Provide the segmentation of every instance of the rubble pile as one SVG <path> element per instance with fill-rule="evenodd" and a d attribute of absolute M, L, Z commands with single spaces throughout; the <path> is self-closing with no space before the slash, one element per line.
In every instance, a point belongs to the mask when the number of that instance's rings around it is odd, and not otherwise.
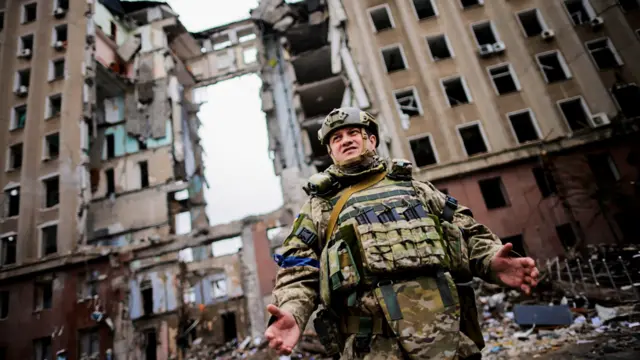
<path fill-rule="evenodd" d="M 588 254 L 579 255 L 565 260 L 554 259 L 543 267 L 539 285 L 531 295 L 527 296 L 515 290 L 508 291 L 500 287 L 479 281 L 474 284 L 477 296 L 478 313 L 481 320 L 486 345 L 483 351 L 483 359 L 530 358 L 541 358 L 558 350 L 585 344 L 594 344 L 587 354 L 596 358 L 607 353 L 626 350 L 640 345 L 640 282 L 640 253 L 637 247 L 618 248 L 600 246 L 589 248 Z"/>

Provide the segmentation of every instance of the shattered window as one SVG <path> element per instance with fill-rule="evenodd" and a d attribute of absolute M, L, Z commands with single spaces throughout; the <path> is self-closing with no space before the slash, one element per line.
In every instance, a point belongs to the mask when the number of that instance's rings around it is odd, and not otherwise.
<path fill-rule="evenodd" d="M 432 0 L 413 0 L 414 8 L 419 19 L 424 19 L 436 16 L 436 11 Z"/>
<path fill-rule="evenodd" d="M 387 6 L 383 5 L 369 10 L 369 14 L 372 22 L 376 31 L 379 32 L 384 30 L 389 29 L 394 27 L 391 17 L 390 11 L 389 11 Z"/>
<path fill-rule="evenodd" d="M 397 105 L 401 113 L 409 117 L 415 116 L 419 116 L 421 113 L 421 105 L 417 96 L 415 89 L 408 89 L 410 90 L 399 91 L 395 93 L 395 97 Z"/>
<path fill-rule="evenodd" d="M 20 187 L 15 187 L 4 191 L 4 200 L 6 203 L 6 216 L 8 217 L 19 216 L 20 198 Z"/>
<path fill-rule="evenodd" d="M 468 156 L 472 156 L 483 153 L 487 153 L 488 149 L 483 136 L 479 125 L 477 124 L 463 126 L 458 128 L 458 131 L 463 143 L 466 152 Z"/>
<path fill-rule="evenodd" d="M 397 45 L 381 50 L 382 54 L 386 68 L 387 72 L 389 73 L 400 70 L 406 69 L 406 65 L 401 46 Z"/>
<path fill-rule="evenodd" d="M 222 278 L 224 279 L 220 279 L 212 281 L 212 296 L 214 299 L 224 297 L 228 295 L 227 290 L 227 282 L 226 278 Z"/>
<path fill-rule="evenodd" d="M 100 338 L 98 329 L 92 329 L 90 330 L 85 330 L 80 332 L 79 343 L 79 353 L 81 357 L 91 357 L 100 353 Z"/>
<path fill-rule="evenodd" d="M 593 12 L 593 10 L 588 3 L 588 0 L 565 0 L 564 3 L 567 10 L 574 25 L 580 25 L 589 21 Z"/>
<path fill-rule="evenodd" d="M 461 77 L 456 77 L 441 81 L 443 87 L 449 104 L 453 107 L 464 104 L 468 104 L 471 100 L 467 92 L 466 85 Z"/>
<path fill-rule="evenodd" d="M 517 139 L 518 143 L 522 144 L 531 141 L 539 140 L 539 135 L 532 116 L 532 112 L 530 110 L 526 110 L 508 115 L 509 120 L 511 124 Z"/>
<path fill-rule="evenodd" d="M 439 34 L 441 35 L 432 36 L 427 38 L 427 43 L 432 57 L 434 61 L 437 61 L 453 57 L 449 47 L 448 41 L 445 34 Z"/>
<path fill-rule="evenodd" d="M 41 228 L 41 241 L 42 239 L 41 246 L 42 256 L 46 256 L 48 255 L 57 253 L 57 225 L 52 225 Z"/>
<path fill-rule="evenodd" d="M 13 121 L 11 129 L 13 130 L 17 129 L 21 129 L 25 127 L 27 114 L 27 107 L 26 105 L 22 105 L 14 108 L 13 117 L 12 119 Z"/>
<path fill-rule="evenodd" d="M 49 97 L 47 107 L 48 105 L 48 117 L 54 117 L 60 115 L 61 111 L 62 103 L 62 97 L 60 94 L 56 94 Z"/>
<path fill-rule="evenodd" d="M 510 65 L 506 64 L 489 69 L 489 72 L 495 87 L 499 95 L 509 94 L 507 93 L 515 92 L 519 90 L 519 85 Z"/>
<path fill-rule="evenodd" d="M 35 283 L 34 290 L 34 310 L 52 309 L 53 285 L 53 281 L 39 281 Z"/>
<path fill-rule="evenodd" d="M 37 3 L 33 3 L 27 4 L 23 6 L 22 16 L 22 20 L 21 23 L 24 23 L 23 24 L 32 22 L 36 20 L 37 12 Z"/>
<path fill-rule="evenodd" d="M 531 37 L 536 36 L 541 34 L 546 26 L 543 24 L 540 13 L 538 9 L 531 9 L 525 11 L 519 12 L 517 15 L 521 25 L 524 30 L 527 37 Z"/>
<path fill-rule="evenodd" d="M 565 118 L 568 124 L 571 131 L 576 131 L 588 128 L 590 115 L 582 97 L 564 101 L 559 104 L 560 109 L 564 118 Z"/>
<path fill-rule="evenodd" d="M 50 336 L 34 340 L 33 346 L 34 352 L 34 360 L 49 360 L 53 359 L 53 354 L 51 344 L 51 336 Z"/>
<path fill-rule="evenodd" d="M 540 54 L 536 56 L 539 66 L 543 73 L 547 83 L 552 83 L 569 79 L 570 75 L 569 70 L 563 57 L 557 50 L 553 52 L 544 54 Z"/>
<path fill-rule="evenodd" d="M 58 205 L 59 201 L 59 176 L 53 176 L 43 181 L 45 192 L 45 200 L 44 207 L 49 208 Z"/>
<path fill-rule="evenodd" d="M 614 68 L 622 66 L 623 64 L 622 60 L 610 39 L 608 38 L 604 38 L 585 43 L 590 54 L 598 69 L 602 70 Z"/>
<path fill-rule="evenodd" d="M 434 149 L 432 145 L 430 136 L 425 136 L 420 138 L 411 140 L 410 145 L 417 167 L 421 167 L 431 165 L 437 163 L 436 155 Z"/>
<path fill-rule="evenodd" d="M 495 177 L 493 178 L 485 179 L 478 182 L 482 195 L 486 205 L 487 209 L 492 209 L 501 208 L 509 205 L 508 198 L 504 185 L 500 177 Z"/>
<path fill-rule="evenodd" d="M 17 236 L 15 235 L 5 236 L 1 241 L 0 256 L 0 266 L 10 265 L 16 263 L 16 242 Z"/>
<path fill-rule="evenodd" d="M 13 145 L 9 148 L 9 160 L 8 169 L 11 170 L 15 170 L 20 169 L 22 165 L 23 155 L 23 145 L 24 144 L 21 143 Z"/>
<path fill-rule="evenodd" d="M 473 25 L 472 28 L 476 39 L 479 45 L 495 44 L 498 40 L 496 35 L 494 32 L 492 25 L 490 21 L 487 21 L 482 23 Z"/>
<path fill-rule="evenodd" d="M 58 157 L 59 153 L 60 144 L 59 143 L 59 133 L 56 133 L 45 136 L 45 146 L 44 150 L 46 159 L 54 159 Z"/>

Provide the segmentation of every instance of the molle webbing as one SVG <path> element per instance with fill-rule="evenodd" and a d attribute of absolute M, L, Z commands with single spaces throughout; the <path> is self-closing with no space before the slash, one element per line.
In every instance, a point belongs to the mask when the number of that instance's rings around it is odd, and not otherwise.
<path fill-rule="evenodd" d="M 375 205 L 370 207 L 377 213 L 378 212 L 383 211 L 389 208 L 395 208 L 405 206 L 410 206 L 414 205 L 419 201 L 415 200 L 408 200 L 403 199 L 399 200 L 391 201 L 382 204 Z M 344 223 L 348 220 L 355 217 L 361 213 L 363 209 L 355 209 L 341 214 L 339 219 L 339 223 Z"/>
<path fill-rule="evenodd" d="M 381 193 L 375 193 L 370 195 L 358 196 L 351 198 L 346 202 L 344 206 L 347 207 L 359 202 L 376 200 L 388 197 L 400 195 L 416 195 L 415 190 L 410 182 L 406 181 L 396 182 L 387 186 L 396 188 L 401 187 L 407 188 L 406 190 L 402 189 L 395 189 L 390 191 L 386 191 Z M 335 206 L 339 199 L 339 197 L 334 197 L 331 201 L 331 205 Z M 386 186 L 379 186 L 380 190 Z"/>

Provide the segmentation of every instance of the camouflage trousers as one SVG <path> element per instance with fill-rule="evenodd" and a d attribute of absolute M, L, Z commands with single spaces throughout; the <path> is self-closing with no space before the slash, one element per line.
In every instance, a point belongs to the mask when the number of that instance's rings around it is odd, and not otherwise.
<path fill-rule="evenodd" d="M 396 338 L 376 335 L 373 336 L 369 352 L 363 353 L 358 353 L 354 348 L 355 335 L 351 335 L 346 341 L 344 350 L 340 358 L 342 360 L 405 360 L 412 359 L 402 349 Z M 465 341 L 463 341 L 457 353 L 452 356 L 442 353 L 424 358 L 433 359 L 461 360 L 470 358 L 475 355 L 474 359 L 480 359 L 480 353 L 475 345 L 472 345 Z"/>

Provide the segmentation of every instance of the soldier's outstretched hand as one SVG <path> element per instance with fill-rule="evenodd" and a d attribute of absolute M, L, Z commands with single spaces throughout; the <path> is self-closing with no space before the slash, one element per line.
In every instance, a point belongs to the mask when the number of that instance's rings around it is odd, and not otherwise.
<path fill-rule="evenodd" d="M 491 263 L 491 269 L 499 280 L 505 285 L 522 290 L 524 293 L 529 294 L 532 287 L 536 286 L 538 282 L 539 271 L 536 267 L 535 261 L 530 257 L 516 258 L 509 257 L 509 254 L 513 247 L 512 243 L 506 243 L 495 256 Z"/>
<path fill-rule="evenodd" d="M 301 331 L 293 315 L 289 312 L 281 309 L 272 304 L 267 306 L 267 311 L 277 319 L 269 326 L 265 332 L 266 339 L 269 340 L 269 347 L 277 351 L 279 355 L 288 355 L 292 352 L 293 348 L 297 343 L 301 335 Z"/>

